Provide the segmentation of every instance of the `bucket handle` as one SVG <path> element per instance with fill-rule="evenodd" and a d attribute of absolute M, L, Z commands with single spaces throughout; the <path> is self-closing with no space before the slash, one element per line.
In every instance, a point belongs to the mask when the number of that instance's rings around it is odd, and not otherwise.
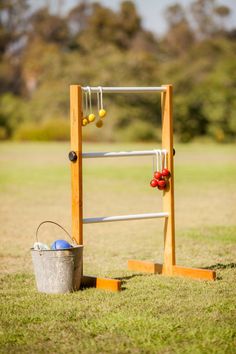
<path fill-rule="evenodd" d="M 69 231 L 64 230 L 66 229 L 64 228 L 59 224 L 53 221 L 47 220 L 42 222 L 41 222 L 37 228 L 36 233 L 36 241 L 39 242 L 38 239 L 38 233 L 41 226 L 46 223 L 50 223 L 55 225 L 62 229 L 67 235 L 72 242 L 74 242 L 74 241 L 68 232 Z"/>

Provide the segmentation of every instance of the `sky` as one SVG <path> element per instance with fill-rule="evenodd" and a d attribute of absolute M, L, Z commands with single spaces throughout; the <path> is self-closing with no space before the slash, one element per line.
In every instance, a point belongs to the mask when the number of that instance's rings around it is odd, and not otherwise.
<path fill-rule="evenodd" d="M 183 6 L 188 7 L 191 2 L 190 0 L 133 0 L 142 19 L 143 26 L 147 29 L 157 34 L 158 35 L 162 35 L 166 30 L 166 22 L 164 16 L 164 11 L 166 7 L 177 2 Z M 30 0 L 30 2 L 34 8 L 47 4 L 51 4 L 50 5 L 53 11 L 56 11 L 58 7 L 58 4 L 63 3 L 62 10 L 63 12 L 67 12 L 69 10 L 78 3 L 78 0 Z M 236 0 L 219 0 L 216 2 L 220 5 L 227 5 L 231 9 L 232 13 L 228 21 L 228 28 L 236 27 Z M 99 2 L 104 5 L 113 9 L 118 9 L 121 2 L 121 0 L 100 0 Z M 92 0 L 88 0 L 92 2 Z"/>

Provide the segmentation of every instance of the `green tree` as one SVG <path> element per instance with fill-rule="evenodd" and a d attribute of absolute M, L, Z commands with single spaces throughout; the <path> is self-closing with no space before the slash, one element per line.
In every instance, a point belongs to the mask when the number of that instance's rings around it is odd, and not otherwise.
<path fill-rule="evenodd" d="M 9 50 L 11 46 L 21 39 L 25 33 L 27 21 L 29 13 L 28 10 L 29 10 L 28 1 L 26 0 L 1 0 L 0 3 L 0 57 L 5 54 L 7 50 Z"/>
<path fill-rule="evenodd" d="M 196 32 L 199 38 L 202 38 L 211 37 L 217 32 L 218 28 L 215 18 L 215 16 L 216 0 L 195 0 L 191 5 L 191 13 L 195 22 L 196 29 L 197 31 Z"/>
<path fill-rule="evenodd" d="M 3 94 L 5 95 L 0 96 L 0 140 L 3 139 L 10 138 L 17 127 L 24 119 L 25 118 L 26 106 L 24 102 L 18 97 L 9 93 Z"/>
<path fill-rule="evenodd" d="M 68 38 L 68 29 L 66 21 L 62 18 L 55 15 L 50 14 L 48 8 L 47 7 L 37 10 L 31 17 L 30 21 L 32 28 L 28 34 L 29 40 L 33 40 L 31 39 L 37 37 L 47 42 L 56 43 L 62 47 L 67 44 Z"/>
<path fill-rule="evenodd" d="M 188 22 L 186 13 L 184 9 L 180 4 L 176 3 L 176 4 L 170 6 L 166 8 L 165 15 L 168 26 L 168 30 L 165 36 L 163 43 L 163 48 L 164 46 L 169 55 L 180 55 L 191 48 L 192 45 L 194 44 L 195 38 L 193 31 Z"/>
<path fill-rule="evenodd" d="M 220 6 L 216 6 L 214 10 L 216 15 L 220 20 L 220 28 L 222 32 L 225 28 L 225 21 L 229 16 L 231 12 L 229 7 L 224 5 L 218 5 Z"/>

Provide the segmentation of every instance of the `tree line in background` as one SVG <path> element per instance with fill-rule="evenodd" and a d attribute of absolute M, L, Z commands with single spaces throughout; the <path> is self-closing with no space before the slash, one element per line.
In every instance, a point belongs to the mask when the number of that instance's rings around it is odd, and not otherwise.
<path fill-rule="evenodd" d="M 81 1 L 67 14 L 52 14 L 46 6 L 33 12 L 27 0 L 0 0 L 0 140 L 13 138 L 23 140 L 65 140 L 69 138 L 69 104 L 68 88 L 71 83 L 94 86 L 154 86 L 164 83 L 174 83 L 174 125 L 176 136 L 179 141 L 187 142 L 198 137 L 209 137 L 220 143 L 235 140 L 236 126 L 235 114 L 236 110 L 236 59 L 236 29 L 228 29 L 227 25 L 230 9 L 214 0 L 193 0 L 187 9 L 177 3 L 166 8 L 164 15 L 168 25 L 166 33 L 160 39 L 142 26 L 141 14 L 138 13 L 134 3 L 130 1 L 121 2 L 119 10 L 115 11 L 98 3 Z M 85 139 L 96 141 L 97 138 L 109 141 L 124 140 L 150 140 L 160 138 L 161 122 L 158 118 L 159 96 L 153 95 L 107 95 L 103 96 L 107 116 L 104 128 L 98 131 L 92 124 L 84 129 Z M 96 112 L 96 97 L 93 98 L 93 107 Z"/>

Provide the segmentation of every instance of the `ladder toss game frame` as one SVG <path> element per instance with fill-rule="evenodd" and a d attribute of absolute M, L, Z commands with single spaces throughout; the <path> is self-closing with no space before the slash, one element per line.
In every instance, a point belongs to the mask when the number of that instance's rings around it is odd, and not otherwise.
<path fill-rule="evenodd" d="M 88 153 L 82 153 L 82 126 L 83 112 L 82 101 L 83 93 L 88 88 L 78 85 L 70 85 L 70 118 L 71 140 L 71 151 L 69 155 L 71 163 L 72 203 L 72 237 L 78 245 L 83 245 L 83 224 L 90 223 L 159 218 L 164 218 L 164 260 L 163 264 L 137 260 L 128 260 L 128 269 L 133 271 L 146 272 L 168 276 L 182 276 L 199 279 L 208 280 L 215 280 L 216 276 L 216 272 L 212 270 L 191 268 L 176 265 L 175 244 L 175 222 L 174 199 L 174 164 L 173 157 L 174 153 L 173 144 L 173 115 L 172 110 L 173 90 L 172 85 L 163 85 L 159 87 L 102 87 L 103 93 L 115 93 L 119 94 L 126 93 L 161 93 L 162 129 L 162 151 L 166 151 L 167 165 L 171 173 L 167 189 L 163 191 L 163 211 L 158 213 L 128 215 L 104 217 L 83 218 L 83 202 L 82 161 L 85 158 L 99 158 L 114 157 L 133 156 L 156 155 L 156 150 L 124 152 Z M 82 275 L 82 286 L 88 286 L 116 291 L 121 290 L 121 280 Z M 90 93 L 99 93 L 100 87 L 89 87 Z"/>

